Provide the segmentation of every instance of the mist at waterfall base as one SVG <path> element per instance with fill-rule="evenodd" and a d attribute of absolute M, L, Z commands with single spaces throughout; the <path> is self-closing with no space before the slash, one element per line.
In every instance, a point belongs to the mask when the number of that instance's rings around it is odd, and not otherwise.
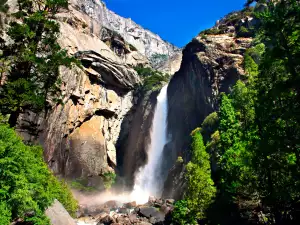
<path fill-rule="evenodd" d="M 91 195 L 86 195 L 76 191 L 73 191 L 75 197 L 79 202 L 80 204 L 89 206 L 101 204 L 111 200 L 116 200 L 116 201 L 125 203 L 127 202 L 134 201 L 138 204 L 142 204 L 147 203 L 150 196 L 160 197 L 161 195 L 164 181 L 160 175 L 161 173 L 162 155 L 164 146 L 167 142 L 167 114 L 168 110 L 167 97 L 167 84 L 161 90 L 157 98 L 157 102 L 152 122 L 152 126 L 150 135 L 151 141 L 147 149 L 148 158 L 147 162 L 145 166 L 141 168 L 136 172 L 134 186 L 132 192 L 113 191 L 113 190 Z"/>

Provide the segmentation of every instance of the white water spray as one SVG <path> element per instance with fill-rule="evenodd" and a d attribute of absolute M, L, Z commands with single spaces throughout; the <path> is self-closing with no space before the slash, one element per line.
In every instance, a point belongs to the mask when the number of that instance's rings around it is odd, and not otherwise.
<path fill-rule="evenodd" d="M 152 123 L 151 136 L 150 134 L 151 141 L 147 151 L 148 155 L 148 161 L 145 167 L 141 168 L 136 175 L 134 189 L 131 194 L 131 199 L 135 200 L 138 204 L 142 204 L 148 201 L 149 196 L 153 196 L 160 197 L 162 189 L 163 181 L 160 176 L 160 172 L 162 160 L 162 154 L 164 146 L 167 142 L 167 115 L 168 111 L 167 92 L 167 84 L 161 90 L 157 98 L 157 102 Z"/>

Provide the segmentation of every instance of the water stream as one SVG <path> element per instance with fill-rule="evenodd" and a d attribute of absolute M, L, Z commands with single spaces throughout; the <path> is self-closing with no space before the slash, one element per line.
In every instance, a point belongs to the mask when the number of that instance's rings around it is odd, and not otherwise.
<path fill-rule="evenodd" d="M 162 154 L 164 146 L 167 142 L 167 115 L 168 111 L 167 92 L 167 84 L 161 90 L 157 98 L 157 102 L 152 123 L 152 127 L 150 136 L 151 142 L 148 147 L 147 151 L 148 155 L 148 161 L 146 165 L 137 172 L 135 179 L 135 183 L 134 188 L 131 194 L 131 198 L 138 203 L 142 204 L 147 202 L 150 195 L 151 196 L 160 197 L 162 191 L 163 183 L 164 182 L 160 174 L 162 159 Z"/>

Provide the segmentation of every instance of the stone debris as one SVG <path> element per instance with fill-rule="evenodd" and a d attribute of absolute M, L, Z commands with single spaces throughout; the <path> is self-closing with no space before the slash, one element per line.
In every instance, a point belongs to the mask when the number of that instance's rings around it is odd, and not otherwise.
<path fill-rule="evenodd" d="M 134 202 L 121 203 L 117 201 L 109 201 L 101 205 L 87 207 L 86 205 L 81 205 L 79 211 L 81 212 L 80 217 L 76 219 L 77 225 L 146 225 L 157 224 L 155 225 L 163 224 L 167 215 L 173 210 L 173 205 L 176 200 L 170 199 L 165 200 L 163 199 L 159 199 L 151 196 L 146 204 L 142 205 L 138 205 Z"/>

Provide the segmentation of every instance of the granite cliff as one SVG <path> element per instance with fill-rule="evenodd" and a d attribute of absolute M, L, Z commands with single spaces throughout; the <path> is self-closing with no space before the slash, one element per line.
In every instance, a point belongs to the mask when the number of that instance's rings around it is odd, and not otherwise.
<path fill-rule="evenodd" d="M 81 62 L 81 66 L 75 65 L 71 68 L 61 68 L 60 72 L 62 81 L 61 87 L 63 98 L 63 104 L 51 103 L 51 107 L 46 113 L 36 114 L 30 111 L 23 113 L 18 119 L 17 131 L 24 137 L 25 141 L 38 143 L 43 146 L 45 159 L 51 169 L 57 175 L 81 182 L 83 185 L 96 187 L 102 191 L 103 187 L 103 180 L 106 173 L 114 173 L 119 167 L 119 171 L 123 171 L 122 163 L 125 156 L 132 153 L 122 151 L 123 144 L 128 142 L 123 137 L 127 137 L 129 128 L 125 124 L 130 124 L 133 116 L 133 126 L 137 123 L 144 123 L 148 114 L 151 115 L 151 110 L 156 102 L 148 103 L 148 97 L 143 100 L 135 90 L 137 86 L 141 85 L 141 79 L 133 68 L 137 66 L 150 67 L 150 59 L 153 54 L 164 54 L 170 56 L 178 49 L 170 44 L 165 42 L 158 36 L 138 25 L 129 19 L 122 18 L 106 8 L 104 3 L 90 0 L 86 1 L 70 1 L 69 10 L 61 11 L 56 18 L 60 25 L 61 34 L 59 38 L 60 45 L 68 50 L 69 54 L 74 56 Z M 151 119 L 143 129 L 149 131 L 151 124 Z M 145 145 L 144 137 L 140 136 L 140 144 Z M 10 1 L 12 11 L 15 7 L 15 1 Z M 120 151 L 116 149 L 117 141 Z M 148 109 L 144 112 L 143 105 Z M 139 166 L 145 161 L 145 156 L 142 161 Z M 127 172 L 132 176 L 134 172 Z M 136 116 L 135 111 L 139 112 Z"/>
<path fill-rule="evenodd" d="M 238 34 L 241 26 L 248 28 L 253 25 L 256 21 L 240 12 L 234 12 L 217 22 L 214 28 L 202 32 L 184 47 L 181 66 L 178 72 L 176 72 L 169 83 L 168 92 L 169 111 L 168 112 L 168 129 L 170 137 L 170 141 L 165 147 L 165 161 L 164 159 L 165 174 L 169 172 L 166 181 L 163 197 L 170 198 L 181 199 L 184 188 L 184 176 L 183 178 L 184 167 L 181 163 L 176 163 L 177 156 L 182 156 L 187 163 L 190 159 L 190 153 L 189 149 L 190 143 L 190 132 L 200 126 L 207 115 L 219 109 L 220 93 L 229 93 L 231 88 L 239 79 L 246 80 L 247 77 L 244 71 L 243 63 L 245 51 L 251 46 L 252 39 L 250 34 Z"/>

